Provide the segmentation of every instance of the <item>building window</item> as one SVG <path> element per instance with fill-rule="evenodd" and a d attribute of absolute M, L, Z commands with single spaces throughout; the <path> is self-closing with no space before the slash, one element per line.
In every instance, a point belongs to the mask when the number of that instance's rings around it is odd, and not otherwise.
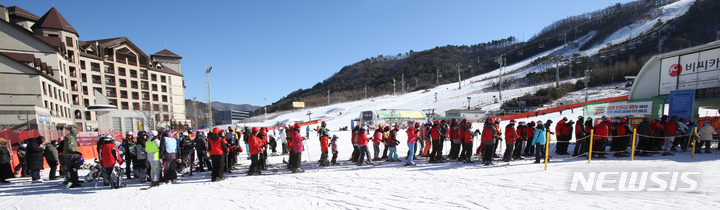
<path fill-rule="evenodd" d="M 134 128 L 133 119 L 133 118 L 126 117 L 124 120 L 125 120 L 125 126 L 123 131 L 134 131 L 133 126 Z"/>
<path fill-rule="evenodd" d="M 113 117 L 112 120 L 113 127 L 113 131 L 122 131 L 122 129 L 121 118 L 119 117 Z"/>
<path fill-rule="evenodd" d="M 91 71 L 100 72 L 100 65 L 99 63 L 91 62 Z"/>
<path fill-rule="evenodd" d="M 132 99 L 137 99 L 135 100 L 139 99 L 139 93 L 137 92 L 132 92 Z"/>
<path fill-rule="evenodd" d="M 85 111 L 85 116 L 86 120 L 92 120 L 91 113 L 90 111 Z"/>
<path fill-rule="evenodd" d="M 130 82 L 131 84 L 131 88 L 138 89 L 138 82 L 136 81 L 132 81 Z"/>
<path fill-rule="evenodd" d="M 135 78 L 137 78 L 137 70 L 130 70 L 130 77 Z"/>
<path fill-rule="evenodd" d="M 126 69 L 124 68 L 119 67 L 118 70 L 118 74 L 121 76 L 126 76 Z"/>
<path fill-rule="evenodd" d="M 120 98 L 122 98 L 127 99 L 128 97 L 127 91 L 120 91 Z"/>
<path fill-rule="evenodd" d="M 119 82 L 119 86 L 122 87 L 127 87 L 127 83 L 125 79 L 120 79 L 118 80 Z"/>
<path fill-rule="evenodd" d="M 43 91 L 44 95 L 47 95 L 46 84 L 45 82 L 42 82 Z"/>
<path fill-rule="evenodd" d="M 141 108 L 140 109 L 140 104 L 138 103 L 133 103 L 133 110 L 140 110 Z"/>
<path fill-rule="evenodd" d="M 161 91 L 163 92 L 167 92 L 167 87 L 164 85 L 161 86 Z"/>
<path fill-rule="evenodd" d="M 86 107 L 90 105 L 89 99 L 84 99 L 84 104 Z"/>
<path fill-rule="evenodd" d="M 84 60 L 81 60 L 80 63 L 81 70 L 82 68 L 83 70 L 87 68 L 86 67 L 85 65 L 86 65 Z"/>
<path fill-rule="evenodd" d="M 69 47 L 73 47 L 73 41 L 72 37 L 66 37 L 66 45 Z"/>
<path fill-rule="evenodd" d="M 151 86 L 153 91 L 158 91 L 157 85 L 156 84 L 152 84 Z"/>
<path fill-rule="evenodd" d="M 166 81 L 166 76 L 160 76 L 160 78 L 161 82 L 165 83 Z"/>
<path fill-rule="evenodd" d="M 129 110 L 129 103 L 127 102 L 121 102 L 121 109 L 125 110 Z"/>
<path fill-rule="evenodd" d="M 157 94 L 153 94 L 153 101 L 159 101 L 158 95 Z"/>
<path fill-rule="evenodd" d="M 157 75 L 155 74 L 151 74 L 151 80 L 153 81 L 157 81 Z"/>
<path fill-rule="evenodd" d="M 166 99 L 168 99 L 166 95 L 163 95 L 162 97 L 162 101 L 165 102 L 169 101 Z"/>

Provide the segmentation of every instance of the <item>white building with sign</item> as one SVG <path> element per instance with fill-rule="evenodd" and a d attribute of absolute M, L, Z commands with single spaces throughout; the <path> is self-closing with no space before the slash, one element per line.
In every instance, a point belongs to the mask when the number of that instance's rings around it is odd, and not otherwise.
<path fill-rule="evenodd" d="M 647 61 L 638 74 L 629 94 L 629 99 L 644 99 L 656 97 L 661 97 L 668 98 L 672 91 L 685 90 L 695 90 L 694 95 L 693 118 L 697 120 L 698 114 L 696 110 L 701 107 L 711 109 L 716 109 L 720 108 L 720 40 L 706 44 L 654 56 Z"/>

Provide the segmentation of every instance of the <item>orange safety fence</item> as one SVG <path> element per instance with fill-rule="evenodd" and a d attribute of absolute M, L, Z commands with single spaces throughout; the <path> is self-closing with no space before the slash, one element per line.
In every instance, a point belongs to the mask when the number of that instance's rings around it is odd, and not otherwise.
<path fill-rule="evenodd" d="M 542 110 L 538 110 L 535 112 L 541 113 L 546 112 L 544 113 L 549 113 L 558 112 L 564 109 L 564 110 L 582 107 L 586 104 L 605 102 L 628 100 L 628 96 L 621 96 L 619 97 L 615 97 L 596 100 L 591 101 L 572 104 L 562 106 L 554 107 Z M 532 112 L 526 112 L 524 113 L 509 115 L 497 116 L 502 120 L 507 120 L 523 118 L 527 118 L 527 116 L 534 117 L 536 113 Z"/>
<path fill-rule="evenodd" d="M 19 161 L 15 152 L 19 147 L 12 145 L 30 138 L 36 138 L 42 135 L 48 141 L 56 140 L 61 143 L 63 137 L 70 132 L 67 130 L 47 130 L 43 131 L 33 130 L 26 131 L 9 129 L 4 129 L 0 131 L 0 137 L 8 140 L 9 144 L 10 154 L 12 161 L 12 169 L 14 170 L 15 166 L 18 165 Z M 83 158 L 86 160 L 97 158 L 97 152 L 96 148 L 98 135 L 107 134 L 112 134 L 115 141 L 121 141 L 124 136 L 122 131 L 99 131 L 97 132 L 78 132 L 76 139 L 78 142 L 78 152 L 82 153 Z M 47 162 L 43 159 L 43 168 L 49 168 Z M 58 148 L 58 152 L 62 154 L 62 148 Z"/>

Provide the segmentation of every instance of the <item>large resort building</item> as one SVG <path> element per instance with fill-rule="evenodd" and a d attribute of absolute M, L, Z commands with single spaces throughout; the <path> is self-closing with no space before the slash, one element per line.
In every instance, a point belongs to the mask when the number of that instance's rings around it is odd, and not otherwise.
<path fill-rule="evenodd" d="M 0 76 L 0 128 L 45 130 L 73 126 L 82 131 L 104 130 L 127 131 L 138 131 L 138 121 L 147 129 L 155 129 L 168 126 L 171 121 L 186 123 L 184 96 L 184 83 L 181 71 L 181 56 L 165 49 L 149 56 L 126 37 L 83 41 L 79 40 L 80 35 L 54 7 L 41 17 L 35 15 L 16 6 L 6 7 L 0 5 Z"/>

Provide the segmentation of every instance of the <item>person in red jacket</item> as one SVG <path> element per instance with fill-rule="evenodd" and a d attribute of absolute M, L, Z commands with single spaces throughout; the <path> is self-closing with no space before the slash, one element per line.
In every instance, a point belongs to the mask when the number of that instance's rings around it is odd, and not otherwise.
<path fill-rule="evenodd" d="M 505 133 L 506 147 L 505 152 L 503 156 L 503 161 L 505 162 L 509 162 L 513 160 L 512 158 L 514 147 L 516 143 L 516 142 L 519 138 L 519 136 L 515 128 L 515 120 L 510 120 L 509 124 L 506 126 Z"/>
<path fill-rule="evenodd" d="M 374 164 L 371 161 L 370 154 L 368 149 L 367 144 L 371 139 L 370 140 L 367 136 L 366 129 L 365 127 L 361 127 L 356 135 L 358 147 L 360 151 L 359 160 L 358 158 L 357 166 L 370 165 Z M 365 162 L 365 157 L 367 157 L 367 162 Z"/>
<path fill-rule="evenodd" d="M 572 134 L 574 122 L 573 120 L 567 121 L 566 121 L 564 117 L 556 126 L 556 135 L 558 139 L 558 140 L 556 148 L 556 154 L 563 155 L 570 155 L 568 152 L 569 143 L 572 139 Z M 562 123 L 562 126 L 559 130 L 558 128 Z"/>
<path fill-rule="evenodd" d="M 500 138 L 499 134 L 493 125 L 495 121 L 491 118 L 486 120 L 481 136 L 481 140 L 484 144 L 482 155 L 483 163 L 485 165 L 492 165 L 492 158 L 494 154 L 493 150 L 494 146 L 493 146 L 495 139 Z"/>
<path fill-rule="evenodd" d="M 449 130 L 449 134 L 451 141 L 451 147 L 448 156 L 451 159 L 457 159 L 460 151 L 461 144 L 458 131 L 459 131 L 460 127 L 457 121 L 453 121 L 450 126 Z"/>
<path fill-rule="evenodd" d="M 441 133 L 440 130 L 440 121 L 436 120 L 433 124 L 430 130 L 430 136 L 432 144 L 432 151 L 430 154 L 430 158 L 429 162 L 432 163 L 440 163 L 442 162 L 438 157 L 439 148 L 441 143 L 440 140 Z"/>
<path fill-rule="evenodd" d="M 469 122 L 467 122 L 459 129 L 460 133 L 460 137 L 462 144 L 462 151 L 460 155 L 460 160 L 461 160 L 465 163 L 474 163 L 474 161 L 472 161 L 472 150 L 474 135 L 471 130 L 472 124 Z M 490 148 L 492 148 L 492 145 L 489 145 Z"/>
<path fill-rule="evenodd" d="M 260 170 L 266 170 L 268 169 L 267 162 L 267 151 L 269 144 L 268 138 L 267 135 L 267 128 L 263 127 L 264 128 L 259 128 L 258 137 L 260 140 L 260 144 L 261 150 L 258 155 L 259 161 L 259 166 Z"/>
<path fill-rule="evenodd" d="M 407 159 L 407 164 L 406 162 L 405 166 L 414 166 L 416 165 L 413 160 L 414 156 L 415 148 L 415 144 L 417 140 L 418 136 L 418 134 L 417 130 L 420 126 L 419 122 L 414 124 L 416 125 L 412 126 L 412 124 L 408 127 L 406 131 L 408 139 L 407 140 L 407 144 L 409 148 Z"/>
<path fill-rule="evenodd" d="M 668 122 L 665 123 L 663 131 L 659 131 L 662 132 L 664 131 L 665 138 L 664 145 L 664 152 L 660 155 L 664 156 L 671 155 L 675 155 L 669 151 L 675 146 L 671 146 L 671 143 L 675 142 L 674 141 L 675 137 L 679 131 L 678 127 L 679 128 L 677 120 L 678 120 L 678 116 L 673 115 Z"/>
<path fill-rule="evenodd" d="M 112 139 L 111 135 L 102 138 L 101 140 L 107 142 L 101 147 L 100 152 L 100 163 L 104 169 L 104 174 L 105 178 L 109 183 L 112 189 L 115 189 L 125 187 L 125 185 L 120 185 L 116 180 L 112 178 L 111 173 L 112 175 L 116 163 L 121 164 L 123 163 L 123 160 L 119 153 L 118 145 L 114 144 L 114 140 Z M 117 174 L 118 179 L 122 178 L 122 174 Z"/>
<path fill-rule="evenodd" d="M 248 176 L 255 175 L 259 175 L 261 174 L 259 161 L 259 154 L 262 153 L 262 140 L 258 137 L 259 131 L 258 127 L 253 127 L 251 131 L 252 132 L 248 139 L 248 147 L 250 148 L 247 148 L 251 156 L 251 164 L 249 169 L 247 173 Z"/>
<path fill-rule="evenodd" d="M 212 163 L 211 181 L 220 181 L 225 180 L 224 175 L 225 169 L 224 165 L 225 155 L 224 149 L 227 148 L 227 144 L 225 141 L 225 139 L 220 137 L 221 130 L 218 128 L 214 128 L 208 136 L 208 141 L 210 149 L 209 152 Z"/>
<path fill-rule="evenodd" d="M 532 139 L 534 139 L 535 125 L 536 125 L 534 121 L 530 121 L 525 129 L 526 135 L 526 145 L 522 156 L 534 156 L 534 145 L 532 145 Z"/>
<path fill-rule="evenodd" d="M 383 134 L 382 127 L 379 127 L 374 131 L 372 141 L 373 141 L 374 155 L 373 161 L 379 161 L 381 160 L 379 155 L 380 151 L 380 143 L 382 142 L 383 138 Z"/>
<path fill-rule="evenodd" d="M 610 119 L 606 116 L 602 116 L 602 122 L 601 122 L 594 126 L 594 133 L 593 148 L 592 148 L 594 152 L 597 152 L 597 154 L 593 154 L 593 156 L 597 155 L 597 156 L 593 158 L 605 158 L 607 157 L 603 154 L 605 153 L 599 153 L 605 151 L 605 147 L 607 139 L 610 135 L 609 130 L 610 132 L 609 126 L 611 123 Z"/>

